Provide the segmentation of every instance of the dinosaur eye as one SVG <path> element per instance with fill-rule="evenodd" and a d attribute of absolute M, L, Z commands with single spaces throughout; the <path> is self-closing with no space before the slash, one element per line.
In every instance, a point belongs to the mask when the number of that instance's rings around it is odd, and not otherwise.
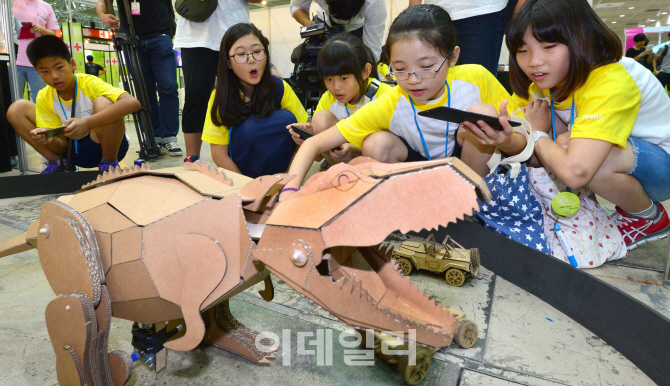
<path fill-rule="evenodd" d="M 349 190 L 354 187 L 359 180 L 360 180 L 358 176 L 354 173 L 350 171 L 343 171 L 336 176 L 331 182 L 332 186 L 341 191 L 345 191 Z"/>

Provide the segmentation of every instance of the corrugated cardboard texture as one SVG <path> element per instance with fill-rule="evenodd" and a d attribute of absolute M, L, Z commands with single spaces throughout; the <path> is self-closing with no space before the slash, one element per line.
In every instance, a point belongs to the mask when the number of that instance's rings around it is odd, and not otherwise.
<path fill-rule="evenodd" d="M 181 308 L 178 305 L 156 297 L 157 298 L 143 299 L 112 303 L 112 315 L 116 317 L 145 324 L 153 324 L 169 320 L 173 320 L 182 318 Z"/>
<path fill-rule="evenodd" d="M 95 236 L 98 244 L 103 267 L 106 276 L 112 264 L 112 234 L 95 231 Z"/>

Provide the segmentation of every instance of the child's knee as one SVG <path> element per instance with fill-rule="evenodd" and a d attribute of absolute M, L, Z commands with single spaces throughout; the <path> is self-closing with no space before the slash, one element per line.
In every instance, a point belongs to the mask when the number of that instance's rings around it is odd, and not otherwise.
<path fill-rule="evenodd" d="M 113 105 L 114 102 L 108 98 L 104 96 L 98 96 L 93 102 L 93 109 L 92 114 L 95 114 L 99 112 L 112 105 Z"/>
<path fill-rule="evenodd" d="M 467 111 L 480 114 L 497 117 L 499 114 L 496 108 L 493 106 L 489 104 L 483 103 L 476 103 L 468 108 Z"/>
<path fill-rule="evenodd" d="M 17 127 L 16 123 L 20 121 L 23 117 L 28 117 L 35 114 L 35 105 L 31 101 L 22 99 L 16 101 L 9 106 L 7 113 L 7 118 L 9 122 L 13 124 L 16 129 Z"/>
<path fill-rule="evenodd" d="M 382 162 L 386 160 L 392 150 L 393 142 L 390 140 L 389 133 L 383 132 L 377 132 L 368 136 L 363 142 L 361 150 L 363 155 Z"/>

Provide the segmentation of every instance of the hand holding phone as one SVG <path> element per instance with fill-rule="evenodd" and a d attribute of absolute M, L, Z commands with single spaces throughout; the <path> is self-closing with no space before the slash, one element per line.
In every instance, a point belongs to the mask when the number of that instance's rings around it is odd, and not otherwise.
<path fill-rule="evenodd" d="M 294 125 L 290 125 L 293 131 L 297 133 L 301 138 L 301 139 L 306 140 L 309 138 L 314 136 L 314 134 L 308 132 Z M 338 146 L 338 147 L 331 149 L 331 151 L 337 150 L 341 150 L 343 148 Z"/>
<path fill-rule="evenodd" d="M 438 107 L 428 110 L 419 112 L 418 115 L 441 120 L 460 124 L 464 122 L 470 122 L 477 125 L 477 121 L 483 121 L 493 129 L 499 131 L 503 131 L 503 128 L 499 121 L 499 117 L 495 117 L 447 107 L 441 106 L 443 107 Z M 511 126 L 519 126 L 522 124 L 515 121 L 507 120 Z"/>

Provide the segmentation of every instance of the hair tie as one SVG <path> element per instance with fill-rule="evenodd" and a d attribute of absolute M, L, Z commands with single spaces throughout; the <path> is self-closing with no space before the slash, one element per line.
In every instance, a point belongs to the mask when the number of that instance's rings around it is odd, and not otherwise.
<path fill-rule="evenodd" d="M 278 199 L 284 191 L 299 191 L 299 189 L 294 187 L 285 187 L 279 192 Z"/>

